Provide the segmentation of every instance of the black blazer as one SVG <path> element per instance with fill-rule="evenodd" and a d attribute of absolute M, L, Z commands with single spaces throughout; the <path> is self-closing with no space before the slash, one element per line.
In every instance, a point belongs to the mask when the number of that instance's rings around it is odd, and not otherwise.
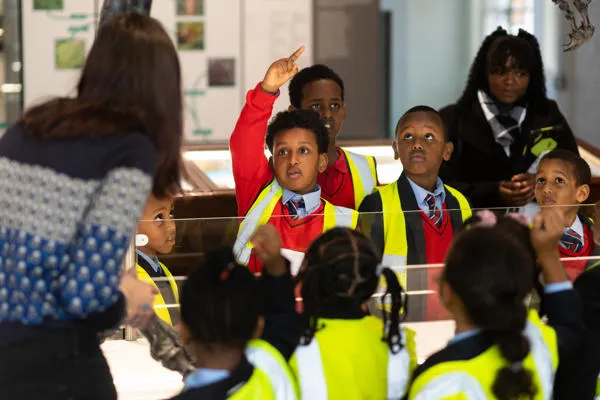
<path fill-rule="evenodd" d="M 500 197 L 498 185 L 500 181 L 511 179 L 516 174 L 525 172 L 537 158 L 527 151 L 537 134 L 531 131 L 546 127 L 559 125 L 563 127 L 546 133 L 557 141 L 557 148 L 578 152 L 578 148 L 572 132 L 566 120 L 560 111 L 555 101 L 549 100 L 547 112 L 543 113 L 529 109 L 521 127 L 521 135 L 514 142 L 511 148 L 511 158 L 507 157 L 502 147 L 496 143 L 491 129 L 478 102 L 474 103 L 469 110 L 463 111 L 456 103 L 439 110 L 455 148 L 450 160 L 442 165 L 440 176 L 446 183 L 456 188 L 469 198 L 474 208 L 505 207 Z"/>
<path fill-rule="evenodd" d="M 382 210 L 382 201 L 379 191 L 375 192 L 365 197 L 359 208 L 359 226 L 362 232 L 371 239 L 377 249 L 383 254 L 385 243 Z M 426 264 L 426 251 L 425 234 L 422 223 L 421 212 L 409 212 L 405 214 L 406 238 L 408 247 L 407 258 L 407 265 L 419 265 Z M 406 176 L 403 172 L 396 182 L 401 203 L 397 208 L 403 212 L 420 210 L 418 202 Z M 407 321 L 423 321 L 425 316 L 427 296 L 412 295 L 408 302 Z M 427 271 L 426 268 L 408 269 L 407 278 L 411 288 L 404 288 L 411 291 L 426 290 L 428 283 Z M 450 224 L 454 233 L 458 232 L 463 226 L 462 216 L 460 212 L 451 212 L 450 217 Z M 460 209 L 459 201 L 446 189 L 446 201 L 447 209 L 456 210 Z"/>

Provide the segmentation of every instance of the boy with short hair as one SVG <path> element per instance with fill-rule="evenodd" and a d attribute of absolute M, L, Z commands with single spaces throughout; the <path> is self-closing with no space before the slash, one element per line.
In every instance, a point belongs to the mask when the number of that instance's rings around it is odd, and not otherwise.
<path fill-rule="evenodd" d="M 600 248 L 594 244 L 592 225 L 592 221 L 579 210 L 579 205 L 585 202 L 588 198 L 590 193 L 591 171 L 586 161 L 578 155 L 567 150 L 558 149 L 550 152 L 542 158 L 537 168 L 535 194 L 537 203 L 544 208 L 553 206 L 560 207 L 570 225 L 566 227 L 559 243 L 559 247 L 561 258 L 578 257 L 586 257 L 600 255 Z M 573 282 L 592 263 L 584 260 L 568 260 L 563 262 L 567 274 Z"/>
<path fill-rule="evenodd" d="M 289 109 L 304 109 L 318 112 L 326 127 L 329 136 L 328 165 L 326 169 L 319 174 L 317 182 L 321 188 L 321 196 L 325 199 L 336 205 L 354 209 L 358 208 L 365 196 L 369 195 L 377 185 L 378 181 L 375 158 L 371 156 L 366 156 L 353 153 L 343 149 L 336 144 L 336 139 L 340 132 L 347 112 L 347 105 L 344 101 L 344 84 L 341 78 L 331 69 L 324 65 L 318 64 L 302 69 L 291 81 L 289 87 L 290 104 Z"/>
<path fill-rule="evenodd" d="M 333 205 L 321 198 L 321 189 L 317 182 L 317 175 L 327 167 L 328 135 L 325 127 L 318 114 L 307 110 L 295 110 L 279 113 L 267 128 L 267 124 L 280 87 L 298 72 L 296 60 L 304 50 L 302 46 L 291 57 L 274 62 L 269 68 L 262 82 L 248 92 L 245 105 L 241 113 L 230 141 L 238 214 L 245 217 L 240 227 L 234 248 L 238 262 L 249 267 L 254 272 L 261 272 L 261 265 L 253 253 L 250 238 L 259 225 L 269 223 L 275 226 L 283 241 L 282 250 L 293 258 L 292 271 L 295 276 L 303 254 L 313 240 L 325 231 L 335 226 L 356 227 L 357 211 Z M 267 131 L 266 142 L 272 154 L 270 162 L 264 156 L 265 131 Z"/>
<path fill-rule="evenodd" d="M 443 184 L 438 174 L 442 162 L 449 159 L 453 150 L 439 113 L 433 108 L 426 106 L 416 106 L 407 111 L 398 121 L 395 140 L 392 145 L 396 159 L 400 159 L 404 170 L 396 182 L 379 188 L 376 192 L 366 197 L 359 209 L 359 213 L 374 213 L 361 215 L 361 229 L 365 232 L 370 232 L 370 237 L 383 253 L 382 265 L 393 267 L 442 263 L 453 238 L 453 234 L 461 228 L 464 220 L 471 216 L 470 206 L 465 196 L 455 189 Z M 412 296 L 408 302 L 408 318 L 413 321 L 442 319 L 448 316 L 436 293 L 425 296 Z M 430 268 L 411 269 L 408 275 L 404 271 L 400 275 L 400 281 L 408 291 L 431 290 L 436 287 L 436 276 L 440 274 Z"/>

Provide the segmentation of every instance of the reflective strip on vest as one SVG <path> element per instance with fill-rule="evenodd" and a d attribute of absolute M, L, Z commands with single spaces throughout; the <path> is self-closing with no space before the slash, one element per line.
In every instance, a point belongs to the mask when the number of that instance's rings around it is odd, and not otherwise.
<path fill-rule="evenodd" d="M 241 224 L 233 247 L 237 262 L 243 265 L 248 265 L 251 256 L 252 246 L 249 241 L 258 227 L 268 222 L 272 215 L 277 203 L 281 199 L 283 192 L 279 184 L 274 179 L 260 194 Z M 335 227 L 346 227 L 354 229 L 356 227 L 358 219 L 358 212 L 349 208 L 334 206 L 330 203 L 323 200 L 325 204 L 324 208 L 323 227 L 323 232 Z"/>
<path fill-rule="evenodd" d="M 327 399 L 328 395 L 327 386 L 318 340 L 314 337 L 308 345 L 302 345 L 298 346 L 295 352 L 295 358 L 300 389 L 301 398 L 306 399 Z M 400 399 L 406 394 L 412 369 L 413 361 L 416 365 L 416 355 L 414 343 L 414 333 L 412 333 L 413 344 L 407 346 L 407 338 L 409 334 L 405 329 L 401 327 L 401 334 L 403 346 L 402 350 L 396 354 L 388 353 L 387 378 L 387 399 Z"/>
<path fill-rule="evenodd" d="M 282 196 L 282 189 L 276 180 L 273 180 L 268 186 L 263 189 L 242 222 L 240 226 L 236 240 L 233 247 L 236 258 L 239 263 L 243 265 L 247 265 L 250 259 L 252 248 L 248 244 L 257 227 L 267 222 L 272 214 L 277 202 Z"/>
<path fill-rule="evenodd" d="M 377 174 L 375 164 L 372 156 L 365 156 L 353 153 L 346 150 L 342 149 L 347 159 L 352 180 L 355 203 L 355 209 L 358 209 L 363 199 L 375 189 L 377 181 Z"/>
<path fill-rule="evenodd" d="M 269 343 L 262 340 L 252 340 L 246 348 L 245 353 L 250 363 L 267 375 L 272 385 L 277 400 L 295 400 L 298 398 L 294 378 L 287 363 L 281 354 Z"/>
<path fill-rule="evenodd" d="M 298 346 L 295 352 L 295 357 L 297 365 L 297 371 L 300 390 L 300 397 L 304 399 L 312 399 L 316 400 L 323 399 L 327 399 L 327 385 L 325 381 L 325 375 L 319 349 L 318 342 L 314 339 L 307 345 Z"/>
<path fill-rule="evenodd" d="M 397 182 L 378 188 L 382 202 L 384 241 L 384 253 L 382 259 L 382 267 L 397 267 L 406 266 L 407 262 L 408 248 L 408 244 L 406 236 L 406 222 L 399 195 Z M 458 201 L 461 210 L 461 217 L 463 221 L 471 217 L 472 213 L 470 206 L 466 198 L 458 191 L 450 186 L 444 185 L 446 191 Z M 402 286 L 406 289 L 407 281 L 407 275 L 405 269 L 397 273 L 398 278 Z"/>
<path fill-rule="evenodd" d="M 497 350 L 489 349 L 477 357 L 486 357 L 490 369 L 469 370 L 469 360 L 451 361 L 435 365 L 429 370 L 424 371 L 413 383 L 409 399 L 420 400 L 444 398 L 467 398 L 471 400 L 487 399 L 491 393 L 492 387 L 484 387 L 481 382 L 490 382 L 487 377 L 478 379 L 478 375 L 496 374 L 498 369 L 505 366 L 506 362 Z M 558 362 L 556 335 L 553 329 L 544 325 L 531 311 L 524 333 L 531 346 L 530 354 L 527 359 L 526 364 L 535 369 L 534 382 L 540 385 L 534 398 L 548 400 L 552 399 L 555 374 Z M 481 359 L 477 365 L 481 365 Z"/>
<path fill-rule="evenodd" d="M 165 307 L 165 301 L 157 285 L 147 272 L 137 263 L 136 268 L 138 279 L 154 286 L 158 290 L 158 294 L 155 297 L 154 306 L 160 306 L 154 309 L 158 317 L 170 325 L 172 325 L 172 323 L 168 308 Z M 177 283 L 170 271 L 164 264 L 159 262 L 160 266 L 165 274 L 166 278 L 167 278 L 173 293 L 176 303 L 179 303 L 179 296 Z"/>

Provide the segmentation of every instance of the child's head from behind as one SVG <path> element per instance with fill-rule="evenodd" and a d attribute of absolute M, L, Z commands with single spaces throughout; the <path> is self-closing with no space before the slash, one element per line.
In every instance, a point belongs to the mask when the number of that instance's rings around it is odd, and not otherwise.
<path fill-rule="evenodd" d="M 449 160 L 453 150 L 453 144 L 448 140 L 447 131 L 439 113 L 434 109 L 428 106 L 416 106 L 404 113 L 397 123 L 393 145 L 395 159 L 401 159 L 403 169 L 409 178 L 433 178 L 437 177 L 442 162 Z"/>
<path fill-rule="evenodd" d="M 262 294 L 259 283 L 248 269 L 235 263 L 232 251 L 229 247 L 221 250 L 211 252 L 207 254 L 203 265 L 192 271 L 183 286 L 181 297 L 181 314 L 183 325 L 183 335 L 184 341 L 193 343 L 196 348 L 209 353 L 232 350 L 243 350 L 249 340 L 259 335 L 262 326 L 263 304 Z"/>
<path fill-rule="evenodd" d="M 163 198 L 158 198 L 152 194 L 150 194 L 145 206 L 137 228 L 137 234 L 144 234 L 148 239 L 148 244 L 139 249 L 149 255 L 154 257 L 158 254 L 167 254 L 171 252 L 175 243 L 176 225 L 173 216 L 173 198 L 168 196 Z"/>
<path fill-rule="evenodd" d="M 267 145 L 272 155 L 272 165 L 275 176 L 280 185 L 284 188 L 300 194 L 310 193 L 315 190 L 318 174 L 324 171 L 327 166 L 328 137 L 327 132 L 318 114 L 313 111 L 303 110 L 293 110 L 278 113 L 268 127 L 266 138 Z"/>
<path fill-rule="evenodd" d="M 360 232 L 346 228 L 334 228 L 324 233 L 313 242 L 307 251 L 298 277 L 302 284 L 301 290 L 304 306 L 304 313 L 309 319 L 309 326 L 303 337 L 303 343 L 309 343 L 317 329 L 317 318 L 356 318 L 364 314 L 366 304 L 373 294 L 379 283 L 379 266 L 381 258 L 370 240 Z M 384 334 L 393 352 L 399 351 L 400 335 L 398 327 L 403 298 L 402 290 L 394 273 L 386 267 L 383 271 L 389 289 L 383 298 L 391 297 L 391 314 L 384 314 L 384 321 L 390 320 L 390 330 Z"/>
<path fill-rule="evenodd" d="M 535 264 L 535 255 L 530 243 L 528 227 L 509 217 L 503 217 L 496 223 L 495 218 L 490 226 L 477 226 L 482 223 L 476 215 L 472 220 L 466 222 L 466 229 L 458 235 L 447 256 L 446 263 L 441 282 L 440 293 L 443 302 L 457 321 L 468 325 L 472 328 L 480 328 L 488 332 L 498 346 L 502 357 L 507 360 L 510 366 L 500 370 L 493 387 L 494 394 L 500 399 L 512 399 L 535 391 L 530 371 L 522 369 L 521 363 L 530 351 L 529 342 L 523 335 L 527 320 L 527 310 L 525 306 L 525 298 L 532 289 Z"/>
<path fill-rule="evenodd" d="M 565 207 L 565 212 L 576 212 L 578 208 L 576 205 L 580 204 L 586 201 L 590 193 L 591 173 L 590 167 L 585 160 L 575 153 L 565 150 L 554 150 L 545 155 L 540 162 L 537 169 L 536 178 L 535 196 L 538 203 L 543 206 L 573 206 L 575 207 Z"/>
<path fill-rule="evenodd" d="M 289 84 L 290 109 L 302 109 L 316 111 L 320 116 L 324 123 L 329 135 L 329 140 L 330 146 L 334 146 L 336 137 L 341 130 L 346 114 L 347 106 L 344 102 L 344 85 L 342 80 L 333 70 L 326 66 L 321 64 L 317 64 L 303 69 L 297 73 Z"/>

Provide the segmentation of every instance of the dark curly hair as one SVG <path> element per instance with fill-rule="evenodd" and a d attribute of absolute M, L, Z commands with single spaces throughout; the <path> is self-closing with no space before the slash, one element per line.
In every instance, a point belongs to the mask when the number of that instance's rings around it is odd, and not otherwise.
<path fill-rule="evenodd" d="M 246 267 L 240 265 L 235 262 L 233 252 L 229 246 L 207 253 L 203 265 L 193 270 L 183 285 L 181 296 L 181 319 L 188 329 L 193 340 L 209 348 L 213 346 L 224 346 L 228 348 L 243 349 L 255 333 L 260 316 L 264 314 L 264 299 L 260 284 Z"/>
<path fill-rule="evenodd" d="M 589 165 L 582 157 L 575 153 L 564 149 L 556 149 L 546 154 L 542 159 L 540 163 L 545 160 L 559 160 L 569 165 L 576 180 L 577 186 L 586 185 L 591 185 L 591 170 Z"/>
<path fill-rule="evenodd" d="M 344 101 L 344 84 L 340 76 L 327 66 L 321 64 L 317 64 L 303 69 L 294 76 L 289 85 L 289 90 L 290 104 L 296 108 L 300 108 L 302 99 L 304 86 L 312 82 L 320 80 L 330 80 L 335 82 L 341 88 L 341 100 Z"/>
<path fill-rule="evenodd" d="M 299 128 L 311 131 L 315 134 L 319 154 L 323 154 L 328 152 L 329 138 L 328 133 L 318 113 L 310 110 L 294 109 L 296 110 L 278 112 L 267 128 L 266 143 L 269 150 L 273 153 L 273 148 L 275 136 L 279 133 L 290 129 Z"/>
<path fill-rule="evenodd" d="M 300 341 L 305 345 L 311 342 L 315 334 L 319 329 L 318 318 L 326 318 L 330 314 L 360 312 L 362 306 L 373 294 L 379 282 L 378 266 L 382 259 L 371 242 L 364 234 L 351 229 L 338 227 L 325 232 L 311 244 L 305 255 L 306 268 L 302 270 L 298 277 L 302 284 L 301 292 L 304 304 L 304 314 L 308 319 L 308 325 Z M 383 318 L 386 328 L 383 333 L 383 337 L 392 353 L 397 353 L 402 349 L 400 323 L 405 315 L 401 310 L 406 308 L 406 295 L 394 272 L 388 268 L 382 268 L 381 273 L 385 279 L 387 289 L 381 299 L 384 310 Z M 390 304 L 390 313 L 385 311 L 385 304 Z"/>
<path fill-rule="evenodd" d="M 514 67 L 525 69 L 530 73 L 530 81 L 526 95 L 529 103 L 529 107 L 544 114 L 548 108 L 548 100 L 546 92 L 545 77 L 542 58 L 538 41 L 532 34 L 520 29 L 517 36 L 509 35 L 506 30 L 499 27 L 485 38 L 472 64 L 465 89 L 458 101 L 459 106 L 465 110 L 470 108 L 477 99 L 477 91 L 481 89 L 489 92 L 488 79 L 488 72 L 501 72 L 505 69 L 507 60 L 512 57 Z"/>

